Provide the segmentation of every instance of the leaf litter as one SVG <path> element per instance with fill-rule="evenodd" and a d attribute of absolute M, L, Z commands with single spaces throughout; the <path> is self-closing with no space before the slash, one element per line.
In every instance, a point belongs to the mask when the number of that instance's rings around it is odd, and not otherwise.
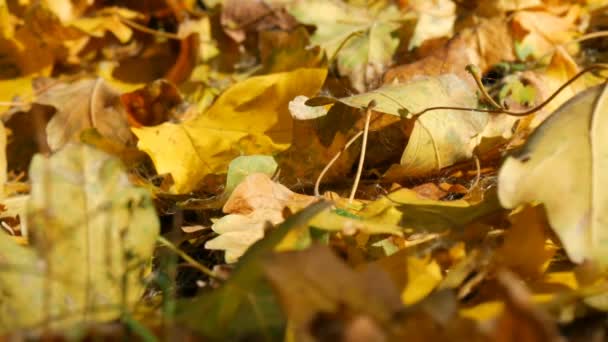
<path fill-rule="evenodd" d="M 605 1 L 491 1 L 229 0 L 124 2 L 112 7 L 101 1 L 0 0 L 0 105 L 2 109 L 0 169 L 0 266 L 0 328 L 3 338 L 133 338 L 142 339 L 338 341 L 432 340 L 461 341 L 577 341 L 605 335 L 608 286 L 607 203 L 606 94 Z"/>

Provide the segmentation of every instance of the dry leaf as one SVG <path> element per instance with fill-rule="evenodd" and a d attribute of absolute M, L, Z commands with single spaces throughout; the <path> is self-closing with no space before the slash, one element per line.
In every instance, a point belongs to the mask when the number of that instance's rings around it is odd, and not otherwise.
<path fill-rule="evenodd" d="M 175 181 L 171 191 L 178 193 L 186 193 L 195 189 L 200 181 L 208 174 L 226 172 L 228 163 L 237 156 L 248 154 L 269 154 L 286 149 L 290 144 L 292 137 L 292 121 L 288 108 L 288 102 L 298 95 L 312 96 L 319 90 L 325 79 L 326 69 L 297 69 L 295 71 L 252 77 L 233 86 L 224 92 L 208 111 L 182 124 L 165 123 L 154 127 L 134 128 L 133 132 L 139 138 L 138 147 L 150 155 L 159 174 L 170 173 Z"/>
<path fill-rule="evenodd" d="M 510 218 L 512 224 L 505 237 L 504 242 L 500 249 L 497 251 L 496 262 L 501 266 L 507 267 L 512 271 L 525 278 L 538 277 L 541 273 L 546 262 L 551 259 L 554 253 L 546 248 L 546 242 L 547 238 L 546 229 L 549 227 L 545 217 L 544 212 L 541 207 L 533 207 L 527 206 L 520 211 L 513 214 Z"/>
<path fill-rule="evenodd" d="M 437 76 L 445 74 L 455 74 L 474 87 L 474 79 L 465 71 L 465 67 L 470 64 L 475 65 L 484 73 L 498 62 L 515 60 L 513 42 L 509 29 L 508 22 L 503 18 L 493 18 L 491 19 L 481 19 L 476 26 L 462 30 L 459 34 L 450 40 L 441 48 L 432 50 L 430 54 L 415 62 L 395 67 L 387 71 L 384 77 L 384 83 L 389 84 L 397 82 L 406 82 L 421 76 Z"/>
<path fill-rule="evenodd" d="M 49 147 L 53 150 L 57 150 L 69 142 L 78 140 L 81 133 L 88 128 L 95 128 L 104 136 L 126 145 L 130 143 L 133 138 L 130 132 L 125 111 L 120 102 L 119 94 L 105 84 L 104 80 L 100 78 L 92 80 L 82 80 L 71 84 L 59 83 L 54 85 L 46 90 L 36 98 L 36 102 L 55 107 L 57 111 L 46 127 L 46 131 Z"/>
<path fill-rule="evenodd" d="M 248 176 L 233 190 L 231 195 L 222 210 L 228 214 L 215 222 L 211 228 L 220 236 L 206 242 L 205 248 L 209 249 L 226 250 L 225 258 L 228 263 L 234 262 L 254 243 L 263 237 L 265 228 L 269 225 L 275 225 L 280 223 L 284 220 L 283 211 L 286 207 L 296 210 L 303 208 L 315 201 L 314 197 L 297 194 L 280 184 L 272 181 L 268 175 L 261 173 L 255 173 Z"/>
<path fill-rule="evenodd" d="M 397 8 L 391 5 L 380 8 L 372 8 L 368 9 L 349 5 L 335 0 L 296 0 L 287 7 L 290 13 L 301 22 L 306 24 L 315 25 L 317 29 L 311 38 L 311 42 L 322 47 L 330 58 L 337 54 L 337 65 L 341 74 L 348 75 L 354 88 L 363 92 L 371 86 L 376 85 L 386 69 L 392 63 L 392 57 L 398 46 L 400 38 L 392 33 L 398 30 L 404 25 L 400 21 L 407 19 Z"/>
<path fill-rule="evenodd" d="M 452 0 L 427 1 L 425 0 L 416 0 L 414 1 L 409 1 L 409 5 L 412 6 L 414 11 L 418 13 L 418 20 L 412 37 L 409 43 L 409 50 L 417 47 L 427 40 L 435 38 L 450 37 L 453 35 L 453 28 L 456 17 L 456 6 Z"/>
<path fill-rule="evenodd" d="M 391 168 L 386 175 L 389 179 L 395 179 L 407 176 L 419 176 L 429 174 L 460 161 L 470 158 L 488 121 L 488 114 L 482 113 L 443 109 L 426 112 L 412 119 L 413 128 L 401 159 L 401 165 Z M 369 92 L 340 99 L 342 103 L 355 107 L 364 108 L 373 100 L 376 104 L 374 110 L 389 114 L 404 116 L 432 107 L 441 106 L 448 106 L 474 108 L 477 101 L 474 93 L 469 86 L 455 75 L 448 74 L 437 77 L 422 78 L 405 84 L 395 85 L 387 85 Z"/>
<path fill-rule="evenodd" d="M 498 194 L 502 205 L 508 208 L 513 208 L 524 203 L 542 202 L 546 209 L 550 225 L 559 237 L 568 255 L 573 262 L 579 263 L 585 260 L 593 260 L 605 265 L 608 261 L 608 228 L 606 217 L 608 210 L 608 194 L 605 190 L 608 186 L 605 171 L 608 167 L 608 156 L 605 151 L 607 146 L 608 108 L 605 86 L 598 86 L 587 90 L 568 101 L 538 127 L 530 137 L 522 150 L 508 158 L 501 167 L 498 180 Z"/>
<path fill-rule="evenodd" d="M 312 341 L 316 333 L 322 333 L 322 331 L 308 330 L 314 326 L 313 320 L 320 315 L 328 320 L 347 323 L 352 316 L 363 315 L 382 325 L 388 324 L 393 314 L 400 308 L 399 295 L 387 275 L 377 267 L 371 266 L 366 268 L 364 272 L 358 273 L 350 269 L 325 246 L 315 246 L 304 251 L 276 254 L 273 258 L 268 260 L 264 265 L 266 276 L 278 293 L 281 304 L 287 315 L 295 325 L 295 333 L 299 340 Z M 320 322 L 326 324 L 330 322 Z"/>
<path fill-rule="evenodd" d="M 32 247 L 20 247 L 0 231 L 0 239 L 3 267 L 17 269 L 3 273 L 0 277 L 2 311 L 11 313 L 0 318 L 0 330 L 6 331 L 38 325 L 50 317 L 65 317 L 65 320 L 51 320 L 50 327 L 65 327 L 84 322 L 112 320 L 133 309 L 144 290 L 142 278 L 152 254 L 159 229 L 159 223 L 149 194 L 146 190 L 133 187 L 129 182 L 123 167 L 117 158 L 83 145 L 70 144 L 50 158 L 37 155 L 32 162 L 30 173 L 32 189 L 28 202 L 27 220 Z"/>

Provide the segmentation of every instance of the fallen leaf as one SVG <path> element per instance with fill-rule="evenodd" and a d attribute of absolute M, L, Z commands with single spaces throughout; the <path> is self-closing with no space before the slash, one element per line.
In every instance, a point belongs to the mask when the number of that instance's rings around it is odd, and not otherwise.
<path fill-rule="evenodd" d="M 213 339 L 234 339 L 245 336 L 254 336 L 283 338 L 285 320 L 275 296 L 264 276 L 262 263 L 272 252 L 274 248 L 290 231 L 306 225 L 311 218 L 329 205 L 323 201 L 313 205 L 290 217 L 264 238 L 252 246 L 241 258 L 230 278 L 219 290 L 211 292 L 190 300 L 182 300 L 177 303 L 177 311 L 175 319 L 191 329 Z"/>
<path fill-rule="evenodd" d="M 305 67 L 311 68 L 316 67 L 321 67 L 327 63 L 319 46 L 310 48 L 310 40 L 308 32 L 304 27 L 300 27 L 290 31 L 269 30 L 260 32 L 258 39 L 261 61 L 264 67 L 261 73 L 269 73 L 289 71 Z"/>
<path fill-rule="evenodd" d="M 545 11 L 515 11 L 512 21 L 514 37 L 518 42 L 518 57 L 524 61 L 529 55 L 536 59 L 541 58 L 548 53 L 550 53 L 559 45 L 570 41 L 578 35 L 580 29 L 577 25 L 581 10 L 578 6 L 574 5 L 570 7 L 568 12 L 561 16 Z"/>
<path fill-rule="evenodd" d="M 83 145 L 68 144 L 60 151 L 48 159 L 39 155 L 33 159 L 30 174 L 32 189 L 29 199 L 27 220 L 32 248 L 20 247 L 0 233 L 3 267 L 16 268 L 13 272 L 5 272 L 0 279 L 3 296 L 1 303 L 2 311 L 12 313 L 2 316 L 0 324 L 2 331 L 35 326 L 48 320 L 50 327 L 65 327 L 91 320 L 104 321 L 116 319 L 127 310 L 132 310 L 144 291 L 142 277 L 151 258 L 159 228 L 159 223 L 148 192 L 131 186 L 118 159 Z M 48 196 L 48 190 L 53 194 L 52 201 Z M 52 317 L 66 318 L 61 320 Z"/>
<path fill-rule="evenodd" d="M 336 102 L 329 110 L 326 115 L 322 115 L 325 108 L 314 107 L 294 108 L 294 104 L 299 100 L 295 99 L 289 103 L 291 113 L 294 120 L 292 144 L 288 149 L 276 155 L 280 170 L 279 178 L 283 184 L 294 187 L 313 186 L 320 173 L 336 154 L 341 153 L 339 157 L 328 171 L 323 179 L 324 183 L 342 180 L 348 175 L 359 153 L 360 147 L 360 141 L 356 142 L 349 148 L 344 151 L 344 146 L 355 133 L 360 129 L 357 124 L 362 118 L 359 110 Z M 321 110 L 313 114 L 310 112 L 313 108 Z M 308 115 L 316 118 L 304 119 Z M 296 121 L 295 113 L 299 113 Z"/>
<path fill-rule="evenodd" d="M 505 237 L 503 245 L 498 249 L 495 261 L 498 265 L 508 268 L 525 279 L 539 277 L 547 261 L 551 258 L 554 253 L 546 248 L 546 241 L 548 237 L 544 229 L 549 228 L 544 215 L 544 211 L 537 207 L 526 206 L 522 210 L 515 213 L 509 218 L 512 224 Z"/>
<path fill-rule="evenodd" d="M 246 39 L 247 33 L 255 33 L 272 30 L 283 30 L 287 31 L 293 29 L 297 24 L 293 17 L 288 14 L 283 7 L 274 6 L 271 2 L 259 0 L 252 0 L 244 2 L 239 0 L 224 0 L 220 20 L 223 29 L 225 33 L 238 43 L 242 43 Z"/>
<path fill-rule="evenodd" d="M 47 89 L 36 98 L 36 103 L 47 105 L 55 107 L 57 111 L 47 125 L 46 132 L 49 147 L 53 150 L 57 150 L 69 142 L 78 140 L 81 133 L 86 129 L 94 127 L 104 136 L 126 145 L 130 142 L 133 138 L 128 126 L 126 114 L 120 102 L 119 94 L 105 84 L 104 80 L 100 78 L 93 80 L 83 80 L 70 84 L 58 83 Z"/>
<path fill-rule="evenodd" d="M 502 17 L 488 19 L 480 18 L 478 24 L 463 30 L 439 49 L 434 49 L 427 55 L 415 62 L 394 67 L 386 72 L 383 79 L 384 84 L 403 83 L 417 78 L 421 76 L 437 76 L 445 74 L 455 74 L 463 80 L 469 83 L 472 87 L 475 86 L 473 78 L 466 72 L 465 67 L 470 64 L 476 65 L 485 74 L 494 64 L 504 61 L 511 61 L 515 59 L 513 44 L 513 39 L 510 32 L 508 22 Z"/>
<path fill-rule="evenodd" d="M 386 176 L 389 180 L 405 176 L 420 176 L 435 172 L 445 167 L 470 158 L 488 121 L 488 114 L 472 112 L 444 109 L 427 112 L 411 120 L 414 126 L 405 149 L 401 158 L 401 165 L 390 169 Z M 447 106 L 475 108 L 477 101 L 474 93 L 465 82 L 454 75 L 450 74 L 437 77 L 424 78 L 404 84 L 396 85 L 387 85 L 369 92 L 340 99 L 339 101 L 353 107 L 364 108 L 373 100 L 376 104 L 373 110 L 389 114 L 403 116 L 421 111 L 427 108 L 439 106 Z"/>
<path fill-rule="evenodd" d="M 422 259 L 415 257 L 407 257 L 407 280 L 406 285 L 401 294 L 401 300 L 406 305 L 410 305 L 420 301 L 429 295 L 440 283 L 442 279 L 441 269 L 435 260 L 427 257 Z"/>
<path fill-rule="evenodd" d="M 195 189 L 200 181 L 208 174 L 225 172 L 229 162 L 237 156 L 247 154 L 269 154 L 286 149 L 290 143 L 292 135 L 292 120 L 288 110 L 288 104 L 295 96 L 302 95 L 313 96 L 320 88 L 326 76 L 326 69 L 300 69 L 293 71 L 249 78 L 231 87 L 223 93 L 209 110 L 193 119 L 181 124 L 165 123 L 156 127 L 133 128 L 133 132 L 139 138 L 138 147 L 151 156 L 159 174 L 171 173 L 175 182 L 171 189 L 174 193 L 186 193 Z"/>
<path fill-rule="evenodd" d="M 552 56 L 549 64 L 545 70 L 539 71 L 526 71 L 520 76 L 538 91 L 537 104 L 550 96 L 564 84 L 578 73 L 581 70 L 573 59 L 564 48 L 558 47 Z M 539 111 L 527 118 L 523 118 L 517 129 L 534 129 L 550 115 L 556 111 L 560 106 L 580 92 L 595 85 L 599 84 L 602 80 L 591 75 L 585 75 L 568 86 L 564 89 L 549 103 Z"/>
<path fill-rule="evenodd" d="M 133 37 L 133 29 L 122 21 L 121 18 L 129 19 L 130 20 L 139 19 L 144 16 L 139 13 L 126 8 L 114 7 L 106 7 L 91 16 L 74 18 L 75 19 L 63 22 L 68 26 L 72 26 L 89 35 L 94 37 L 103 38 L 106 32 L 110 32 L 122 43 L 126 43 Z"/>
<path fill-rule="evenodd" d="M 493 341 L 507 342 L 514 341 L 528 342 L 539 341 L 561 341 L 562 338 L 557 326 L 546 312 L 534 305 L 531 294 L 522 281 L 513 274 L 503 270 L 498 276 L 498 280 L 501 287 L 501 292 L 505 293 L 505 309 L 499 317 L 495 325 L 490 334 Z"/>
<path fill-rule="evenodd" d="M 346 234 L 351 235 L 358 231 L 367 234 L 392 234 L 398 236 L 402 236 L 404 232 L 410 233 L 444 233 L 452 229 L 462 229 L 467 224 L 478 218 L 485 216 L 499 209 L 499 205 L 495 195 L 488 194 L 486 199 L 478 203 L 471 203 L 465 200 L 443 201 L 429 199 L 418 195 L 415 191 L 403 188 L 381 197 L 375 201 L 364 204 L 358 209 L 354 209 L 354 203 L 336 203 L 336 208 L 321 213 L 311 220 L 310 225 L 318 229 L 330 231 L 340 231 Z"/>
<path fill-rule="evenodd" d="M 164 80 L 159 80 L 146 85 L 142 88 L 120 95 L 120 99 L 122 104 L 126 110 L 131 126 L 137 127 L 144 126 L 155 126 L 171 119 L 177 119 L 179 111 L 178 110 L 183 101 L 182 97 L 176 87 L 170 83 Z"/>
<path fill-rule="evenodd" d="M 418 18 L 413 35 L 410 40 L 408 47 L 412 49 L 419 46 L 427 40 L 435 38 L 446 37 L 450 38 L 453 34 L 454 23 L 456 19 L 456 6 L 453 1 L 449 0 L 428 1 L 420 0 L 408 1 L 414 11 L 418 13 Z"/>
<path fill-rule="evenodd" d="M 357 7 L 333 0 L 313 0 L 311 1 L 296 1 L 287 6 L 288 11 L 299 21 L 306 24 L 315 25 L 317 29 L 311 39 L 311 43 L 322 47 L 330 58 L 337 54 L 337 65 L 341 74 L 348 75 L 354 88 L 363 92 L 371 86 L 376 85 L 386 69 L 392 62 L 392 58 L 399 44 L 399 37 L 391 34 L 400 29 L 407 18 L 393 5 L 378 9 Z"/>
<path fill-rule="evenodd" d="M 303 208 L 315 201 L 316 198 L 295 193 L 279 183 L 273 182 L 268 175 L 261 173 L 254 173 L 249 175 L 235 187 L 223 208 L 224 212 L 228 214 L 215 222 L 211 227 L 219 236 L 206 242 L 205 249 L 226 250 L 225 257 L 227 263 L 234 262 L 254 243 L 263 237 L 265 228 L 269 225 L 275 225 L 280 223 L 284 220 L 283 211 L 287 206 L 295 210 Z"/>
<path fill-rule="evenodd" d="M 360 273 L 350 269 L 325 246 L 317 245 L 304 251 L 279 253 L 264 263 L 264 271 L 277 294 L 288 319 L 295 325 L 295 334 L 298 340 L 311 340 L 317 332 L 310 328 L 314 326 L 313 321 L 325 317 L 332 320 L 348 322 L 353 317 L 360 315 L 368 317 L 381 327 L 389 324 L 392 317 L 401 306 L 398 293 L 388 277 L 380 268 L 371 266 Z M 325 325 L 330 322 L 320 322 Z"/>
<path fill-rule="evenodd" d="M 604 190 L 607 181 L 604 175 L 608 162 L 605 151 L 605 133 L 601 130 L 608 126 L 608 117 L 605 99 L 606 87 L 598 86 L 581 93 L 564 104 L 537 128 L 520 151 L 505 160 L 500 170 L 498 180 L 498 193 L 501 204 L 508 208 L 513 208 L 521 204 L 535 202 L 543 203 L 547 211 L 549 223 L 560 239 L 568 255 L 573 262 L 580 263 L 587 259 L 604 264 L 608 263 L 606 243 L 608 229 L 606 223 L 606 215 L 608 200 Z M 556 179 L 547 175 L 560 175 Z"/>
<path fill-rule="evenodd" d="M 272 178 L 277 169 L 277 164 L 273 157 L 261 155 L 252 155 L 250 156 L 240 156 L 231 161 L 228 167 L 227 177 L 224 192 L 226 194 L 231 194 L 238 185 L 242 182 L 250 175 L 257 173 L 263 173 Z"/>

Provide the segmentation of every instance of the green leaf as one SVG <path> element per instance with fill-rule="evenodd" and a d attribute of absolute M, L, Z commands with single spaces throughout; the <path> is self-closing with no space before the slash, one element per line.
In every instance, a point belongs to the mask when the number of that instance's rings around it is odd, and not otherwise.
<path fill-rule="evenodd" d="M 253 155 L 249 156 L 241 156 L 236 158 L 231 161 L 228 167 L 226 186 L 224 192 L 225 195 L 229 195 L 236 187 L 239 184 L 248 176 L 254 173 L 263 173 L 272 176 L 275 172 L 277 168 L 277 164 L 273 157 L 262 155 Z"/>

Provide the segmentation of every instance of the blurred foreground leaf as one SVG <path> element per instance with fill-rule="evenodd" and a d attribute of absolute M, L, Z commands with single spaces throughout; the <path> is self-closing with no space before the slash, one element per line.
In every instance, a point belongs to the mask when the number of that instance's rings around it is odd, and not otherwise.
<path fill-rule="evenodd" d="M 522 150 L 508 158 L 501 167 L 498 180 L 499 198 L 504 207 L 513 208 L 523 203 L 540 202 L 546 207 L 549 223 L 560 239 L 570 259 L 577 263 L 587 260 L 596 261 L 604 265 L 608 265 L 608 173 L 608 121 L 607 86 L 598 86 L 587 90 L 568 101 L 538 127 L 530 137 Z"/>
<path fill-rule="evenodd" d="M 263 275 L 262 263 L 263 259 L 272 253 L 273 248 L 292 230 L 307 224 L 314 216 L 327 207 L 329 203 L 321 202 L 312 205 L 306 209 L 290 217 L 275 230 L 260 241 L 255 244 L 243 255 L 228 281 L 219 289 L 190 300 L 183 300 L 178 303 L 177 321 L 213 340 L 220 340 L 235 339 L 239 337 L 262 338 L 268 340 L 277 339 L 282 336 L 285 320 L 269 285 Z"/>
<path fill-rule="evenodd" d="M 29 201 L 28 218 L 32 247 L 19 246 L 4 233 L 0 233 L 0 263 L 3 271 L 0 276 L 1 300 L 0 331 L 4 332 L 21 327 L 42 327 L 45 323 L 55 328 L 91 321 L 105 321 L 118 318 L 122 313 L 133 309 L 144 290 L 143 276 L 148 269 L 159 227 L 159 223 L 149 193 L 130 185 L 120 161 L 116 158 L 84 145 L 70 144 L 50 158 L 37 155 L 32 162 L 30 173 L 32 188 Z"/>

